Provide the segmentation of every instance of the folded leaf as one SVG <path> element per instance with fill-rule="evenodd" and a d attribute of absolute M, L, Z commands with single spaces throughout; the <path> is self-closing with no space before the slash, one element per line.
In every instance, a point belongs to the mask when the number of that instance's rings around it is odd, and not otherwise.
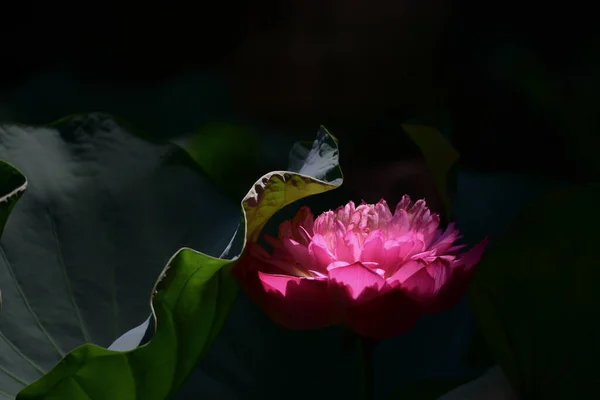
<path fill-rule="evenodd" d="M 69 117 L 49 126 L 0 125 L 0 157 L 18 167 L 28 178 L 28 190 L 13 210 L 0 241 L 0 284 L 4 297 L 4 309 L 0 317 L 0 389 L 11 396 L 49 370 L 70 351 L 87 342 L 106 347 L 124 332 L 143 321 L 150 313 L 148 296 L 158 275 L 174 252 L 186 245 L 218 256 L 238 225 L 240 214 L 237 205 L 219 194 L 184 151 L 174 145 L 154 143 L 139 137 L 111 118 L 100 114 Z M 8 191 L 24 180 L 1 163 L 0 176 Z M 212 231 L 197 229 L 197 225 L 213 227 Z"/>
<path fill-rule="evenodd" d="M 414 124 L 403 124 L 403 129 L 421 150 L 436 183 L 440 195 L 443 201 L 446 215 L 450 215 L 450 206 L 448 180 L 451 168 L 458 159 L 459 155 L 438 130 L 432 127 Z"/>
<path fill-rule="evenodd" d="M 17 202 L 21 197 L 25 191 L 27 186 L 27 179 L 21 172 L 11 165 L 3 161 L 0 161 L 0 235 L 4 232 L 4 228 L 6 224 L 9 215 Z"/>
<path fill-rule="evenodd" d="M 0 237 L 3 232 L 10 213 L 17 202 L 23 194 L 27 186 L 27 181 L 24 175 L 10 164 L 0 161 Z M 0 289 L 0 310 L 2 305 L 2 297 L 1 286 Z"/>
<path fill-rule="evenodd" d="M 152 304 L 156 330 L 150 342 L 131 351 L 121 352 L 109 350 L 93 344 L 86 344 L 72 351 L 47 374 L 20 392 L 17 399 L 39 399 L 62 398 L 122 400 L 128 399 L 161 400 L 171 396 L 187 377 L 215 338 L 226 317 L 238 288 L 229 271 L 235 260 L 217 258 L 184 247 L 173 256 L 161 274 L 153 289 Z M 273 214 L 286 205 L 303 197 L 333 189 L 341 183 L 341 172 L 337 164 L 337 147 L 333 144 L 335 151 L 328 154 L 336 159 L 332 166 L 335 178 L 330 181 L 324 181 L 305 175 L 284 171 L 267 174 L 256 183 L 242 202 L 245 232 L 248 240 L 255 240 L 263 226 Z M 333 139 L 323 129 L 314 145 L 316 151 L 333 143 Z M 218 224 L 197 224 L 196 229 L 214 235 L 214 229 Z"/>

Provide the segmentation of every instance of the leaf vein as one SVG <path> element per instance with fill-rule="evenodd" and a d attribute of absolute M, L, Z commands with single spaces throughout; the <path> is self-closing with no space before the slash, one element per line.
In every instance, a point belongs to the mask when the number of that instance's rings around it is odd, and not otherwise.
<path fill-rule="evenodd" d="M 90 336 L 87 329 L 84 324 L 80 311 L 74 296 L 72 288 L 70 279 L 67 272 L 66 266 L 63 255 L 55 223 L 53 218 L 49 211 L 47 211 L 48 217 L 50 222 L 52 234 L 55 240 L 57 249 L 58 259 L 63 275 L 68 294 L 74 309 L 76 316 L 78 320 L 81 331 L 83 335 L 84 339 L 87 343 L 91 343 Z"/>
<path fill-rule="evenodd" d="M 45 335 L 46 336 L 61 358 L 65 356 L 65 352 L 60 349 L 58 345 L 53 339 L 41 322 L 41 321 L 31 306 L 26 296 L 22 289 L 18 283 L 16 276 L 2 245 L 0 243 L 0 255 L 10 274 L 20 295 L 22 298 L 26 307 L 34 319 L 36 324 Z"/>
<path fill-rule="evenodd" d="M 0 389 L 0 396 L 1 396 L 10 400 L 11 400 L 15 397 L 12 396 Z"/>
<path fill-rule="evenodd" d="M 27 386 L 28 384 L 26 381 L 12 373 L 2 366 L 0 366 L 0 371 L 1 371 L 8 376 L 17 382 L 23 385 L 23 386 Z"/>
<path fill-rule="evenodd" d="M 39 371 L 42 375 L 46 372 L 36 363 L 24 354 L 16 345 L 13 341 L 9 339 L 0 331 L 0 338 L 4 340 L 8 346 L 9 346 L 21 357 L 26 361 L 34 368 Z"/>

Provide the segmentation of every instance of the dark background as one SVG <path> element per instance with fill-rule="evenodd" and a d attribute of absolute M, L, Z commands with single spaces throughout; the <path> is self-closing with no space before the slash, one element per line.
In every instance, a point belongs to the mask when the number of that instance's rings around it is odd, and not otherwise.
<path fill-rule="evenodd" d="M 327 124 L 338 136 L 360 141 L 366 133 L 380 135 L 390 142 L 389 153 L 373 158 L 402 158 L 402 153 L 413 152 L 397 132 L 405 119 L 446 112 L 452 117 L 452 139 L 462 156 L 463 165 L 482 171 L 529 170 L 537 173 L 577 176 L 590 173 L 589 159 L 578 155 L 584 141 L 598 133 L 599 33 L 594 27 L 594 13 L 582 7 L 583 3 L 502 1 L 493 4 L 471 1 L 418 1 L 366 0 L 287 1 L 157 2 L 150 3 L 112 2 L 67 3 L 21 2 L 2 4 L 0 90 L 8 94 L 42 71 L 59 68 L 84 92 L 87 85 L 100 84 L 132 93 L 191 74 L 215 72 L 221 77 L 228 102 L 227 117 L 266 124 L 282 131 L 313 130 L 320 124 Z M 4 107 L 13 108 L 12 118 L 25 123 L 42 123 L 46 117 L 25 103 L 18 106 L 4 95 Z M 205 96 L 200 89 L 188 97 Z M 45 96 L 49 93 L 33 93 L 30 98 Z M 207 112 L 198 105 L 198 115 Z M 163 130 L 156 135 L 170 135 Z"/>

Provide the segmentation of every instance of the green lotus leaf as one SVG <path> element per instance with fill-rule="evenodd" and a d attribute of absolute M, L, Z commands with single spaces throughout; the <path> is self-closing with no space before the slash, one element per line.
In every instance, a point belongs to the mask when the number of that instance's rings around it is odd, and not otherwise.
<path fill-rule="evenodd" d="M 155 143 L 132 134 L 108 116 L 94 115 L 72 117 L 50 127 L 1 126 L 0 157 L 16 164 L 29 178 L 29 190 L 11 214 L 1 243 L 5 256 L 1 264 L 3 275 L 2 286 L 7 296 L 5 311 L 0 317 L 0 385 L 6 398 L 29 399 L 125 399 L 162 400 L 174 394 L 205 353 L 219 332 L 237 293 L 237 285 L 230 272 L 236 259 L 218 258 L 230 244 L 238 226 L 244 227 L 247 240 L 255 240 L 270 217 L 282 207 L 300 198 L 337 188 L 343 179 L 337 161 L 338 153 L 335 141 L 322 129 L 301 171 L 272 172 L 259 179 L 242 201 L 242 209 L 231 208 L 225 197 L 214 195 L 215 189 L 187 153 L 174 145 Z M 105 348 L 125 331 L 145 320 L 149 294 L 156 331 L 148 343 L 128 351 L 115 351 Z M 173 255 L 173 245 L 187 244 Z"/>

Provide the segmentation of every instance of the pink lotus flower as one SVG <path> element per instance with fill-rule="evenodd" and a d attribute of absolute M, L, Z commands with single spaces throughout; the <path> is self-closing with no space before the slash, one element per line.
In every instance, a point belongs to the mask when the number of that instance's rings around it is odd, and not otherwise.
<path fill-rule="evenodd" d="M 449 308 L 464 294 L 470 277 L 485 248 L 487 239 L 465 252 L 459 252 L 466 246 L 454 244 L 461 236 L 451 223 L 446 230 L 439 229 L 439 216 L 429 211 L 424 200 L 414 202 L 405 194 L 393 214 L 383 199 L 376 204 L 362 204 L 358 207 L 352 202 L 336 210 L 323 213 L 315 221 L 309 207 L 302 207 L 291 221 L 280 224 L 278 238 L 265 235 L 265 239 L 273 248 L 272 255 L 258 244 L 250 243 L 246 254 L 241 258 L 234 271 L 240 283 L 272 320 L 290 329 L 316 329 L 343 322 L 358 334 L 368 337 L 381 338 L 398 335 L 410 328 L 422 314 L 439 312 Z"/>

